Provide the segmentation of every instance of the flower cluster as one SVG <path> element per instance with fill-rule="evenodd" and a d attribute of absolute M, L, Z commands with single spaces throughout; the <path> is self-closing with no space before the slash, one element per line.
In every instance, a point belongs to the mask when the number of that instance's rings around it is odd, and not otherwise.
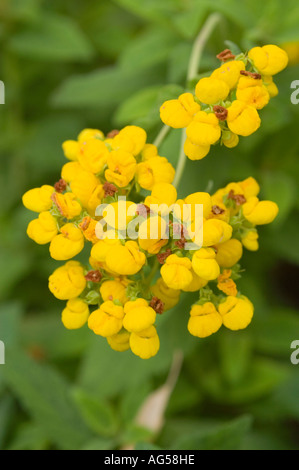
<path fill-rule="evenodd" d="M 38 244 L 50 244 L 50 254 L 53 259 L 67 262 L 56 269 L 49 279 L 49 289 L 56 298 L 67 302 L 62 314 L 62 322 L 67 329 L 78 329 L 87 324 L 94 333 L 106 339 L 111 348 L 118 351 L 130 350 L 142 359 L 148 359 L 158 352 L 160 344 L 156 326 L 159 317 L 178 303 L 182 292 L 199 292 L 198 301 L 191 308 L 188 330 L 192 335 L 202 338 L 216 332 L 222 325 L 233 330 L 245 328 L 250 322 L 253 315 L 253 304 L 239 293 L 235 282 L 240 276 L 240 261 L 244 247 L 250 250 L 258 250 L 258 225 L 271 223 L 279 212 L 276 203 L 258 200 L 259 186 L 252 177 L 238 183 L 231 183 L 213 195 L 203 192 L 192 193 L 184 199 L 178 199 L 176 188 L 171 184 L 176 172 L 166 158 L 159 156 L 157 147 L 147 143 L 147 136 L 144 130 L 135 126 L 129 126 L 119 131 L 113 131 L 106 136 L 99 130 L 85 129 L 76 140 L 63 143 L 64 154 L 70 161 L 63 166 L 60 180 L 53 186 L 44 186 L 30 190 L 23 197 L 24 206 L 40 215 L 29 223 L 27 235 Z M 83 249 L 86 244 L 89 251 L 89 262 L 84 264 L 74 259 Z"/>
<path fill-rule="evenodd" d="M 186 128 L 185 154 L 192 160 L 199 160 L 205 157 L 210 151 L 211 146 L 219 142 L 229 148 L 237 146 L 239 142 L 239 136 L 249 136 L 258 130 L 261 124 L 261 120 L 258 111 L 265 107 L 269 103 L 270 99 L 278 94 L 278 90 L 273 80 L 273 76 L 283 70 L 288 64 L 288 55 L 284 50 L 274 45 L 268 45 L 261 47 L 255 47 L 246 54 L 233 55 L 229 49 L 225 50 L 217 56 L 222 62 L 221 66 L 215 70 L 208 76 L 200 79 L 195 87 L 195 94 L 188 92 L 184 93 L 177 99 L 164 102 L 160 110 L 161 120 L 167 125 L 173 128 L 180 129 Z"/>

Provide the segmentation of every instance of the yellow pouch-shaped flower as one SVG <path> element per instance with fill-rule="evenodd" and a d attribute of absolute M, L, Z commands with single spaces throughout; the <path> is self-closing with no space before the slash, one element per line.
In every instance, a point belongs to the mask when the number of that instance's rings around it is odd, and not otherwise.
<path fill-rule="evenodd" d="M 208 302 L 202 305 L 193 305 L 190 314 L 190 318 L 188 324 L 188 330 L 191 335 L 201 338 L 205 338 L 215 333 L 219 330 L 222 325 L 222 317 L 217 311 L 213 303 Z"/>
<path fill-rule="evenodd" d="M 123 323 L 124 311 L 122 306 L 115 305 L 112 301 L 106 301 L 101 305 L 99 309 L 93 312 L 90 316 L 88 320 L 88 325 L 91 330 L 97 335 L 104 337 L 110 337 L 117 334 L 122 328 Z"/>
<path fill-rule="evenodd" d="M 131 332 L 139 332 L 148 328 L 154 324 L 156 320 L 156 312 L 150 307 L 145 299 L 136 299 L 138 300 L 126 302 L 125 307 L 124 306 L 125 316 L 123 321 L 123 325 L 125 329 Z"/>
<path fill-rule="evenodd" d="M 89 315 L 89 308 L 87 304 L 81 299 L 76 298 L 68 301 L 66 308 L 62 311 L 62 322 L 65 327 L 70 330 L 74 330 L 79 329 L 84 326 L 87 322 Z"/>
<path fill-rule="evenodd" d="M 52 186 L 45 185 L 39 188 L 35 188 L 28 191 L 23 195 L 22 201 L 24 206 L 28 209 L 34 212 L 38 213 L 47 211 L 51 209 L 53 202 L 51 197 L 55 190 Z"/>
<path fill-rule="evenodd" d="M 198 276 L 203 279 L 208 280 L 213 280 L 217 278 L 220 273 L 220 269 L 218 264 L 216 260 L 216 254 L 214 249 L 210 248 L 202 248 L 195 252 L 192 259 L 192 265 L 193 269 Z"/>
<path fill-rule="evenodd" d="M 254 313 L 254 309 L 252 303 L 245 297 L 240 298 L 232 296 L 229 296 L 219 305 L 218 310 L 222 317 L 223 323 L 228 329 L 235 331 L 246 328 L 251 322 Z"/>
<path fill-rule="evenodd" d="M 60 234 L 55 236 L 51 242 L 50 247 L 50 253 L 52 258 L 56 260 L 66 260 L 70 259 L 74 257 L 81 252 L 84 247 L 84 237 L 81 230 L 73 224 L 70 223 L 63 226 L 60 230 Z"/>
<path fill-rule="evenodd" d="M 161 275 L 166 285 L 172 289 L 179 290 L 185 288 L 190 285 L 193 279 L 191 271 L 192 264 L 189 258 L 184 257 L 180 257 L 174 254 L 167 257 L 165 264 L 161 267 Z"/>
<path fill-rule="evenodd" d="M 60 300 L 67 300 L 72 299 L 78 297 L 82 293 L 86 286 L 87 282 L 84 275 L 84 270 L 82 266 L 79 262 L 75 261 L 70 261 L 63 266 L 56 269 L 49 279 L 49 289 L 54 296 Z"/>
<path fill-rule="evenodd" d="M 133 353 L 143 359 L 148 359 L 156 355 L 160 347 L 160 343 L 158 335 L 155 326 L 150 327 L 137 333 L 133 332 L 130 337 L 130 347 Z"/>

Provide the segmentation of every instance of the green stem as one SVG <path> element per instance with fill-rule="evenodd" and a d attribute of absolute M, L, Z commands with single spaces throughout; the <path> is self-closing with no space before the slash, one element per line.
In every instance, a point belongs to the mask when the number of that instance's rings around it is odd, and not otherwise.
<path fill-rule="evenodd" d="M 147 293 L 149 290 L 151 286 L 151 284 L 160 266 L 160 264 L 157 258 L 156 259 L 150 273 L 149 273 L 148 277 L 144 280 L 144 284 L 145 292 Z"/>
<path fill-rule="evenodd" d="M 153 143 L 158 149 L 159 147 L 169 132 L 170 131 L 170 127 L 166 125 L 164 125 L 160 131 L 158 135 Z"/>
<path fill-rule="evenodd" d="M 217 13 L 214 13 L 209 16 L 207 20 L 196 39 L 194 43 L 189 63 L 188 71 L 187 76 L 187 83 L 196 78 L 198 71 L 201 59 L 203 54 L 204 48 L 208 40 L 221 18 L 221 15 Z M 187 158 L 184 151 L 184 145 L 186 138 L 186 131 L 184 128 L 182 135 L 180 153 L 178 162 L 176 170 L 176 174 L 175 179 L 173 184 L 177 188 L 179 184 L 183 174 Z"/>

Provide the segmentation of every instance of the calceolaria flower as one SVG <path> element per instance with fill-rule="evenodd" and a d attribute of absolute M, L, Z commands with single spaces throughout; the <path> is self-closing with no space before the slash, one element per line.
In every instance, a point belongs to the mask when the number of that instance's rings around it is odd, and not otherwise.
<path fill-rule="evenodd" d="M 64 262 L 49 276 L 49 289 L 56 298 L 65 302 L 62 312 L 62 323 L 69 331 L 87 327 L 101 340 L 105 340 L 113 350 L 121 352 L 129 351 L 142 359 L 149 359 L 157 354 L 160 348 L 159 325 L 161 315 L 171 315 L 171 310 L 184 298 L 185 305 L 193 292 L 197 295 L 197 301 L 189 302 L 190 315 L 186 317 L 186 329 L 196 338 L 206 338 L 224 327 L 234 331 L 246 328 L 253 319 L 254 305 L 238 290 L 238 279 L 243 275 L 240 263 L 244 249 L 255 252 L 259 247 L 258 226 L 271 223 L 279 213 L 277 203 L 259 199 L 260 186 L 252 176 L 240 182 L 231 182 L 213 194 L 199 191 L 178 198 L 175 169 L 155 144 L 148 143 L 145 130 L 137 126 L 128 126 L 120 130 L 113 130 L 106 135 L 98 129 L 84 129 L 76 139 L 64 142 L 62 148 L 68 162 L 64 165 L 56 183 L 29 190 L 23 196 L 23 206 L 37 214 L 27 227 L 28 237 L 40 245 L 49 245 L 50 256 L 55 260 Z M 259 112 L 278 91 L 272 77 L 287 65 L 287 54 L 276 46 L 263 46 L 235 57 L 228 50 L 218 56 L 223 63 L 209 76 L 199 80 L 193 93 L 187 92 L 163 104 L 160 111 L 162 121 L 169 126 L 178 129 L 186 129 L 186 139 L 182 148 L 191 160 L 200 160 L 208 154 L 212 146 L 220 142 L 229 149 L 238 145 L 240 136 L 248 136 L 257 131 L 261 123 Z M 80 254 L 80 261 L 75 259 Z"/>
<path fill-rule="evenodd" d="M 211 146 L 219 143 L 229 148 L 237 146 L 239 142 L 239 136 L 247 137 L 256 132 L 261 125 L 261 119 L 258 111 L 262 109 L 279 93 L 272 77 L 283 70 L 288 65 L 288 56 L 286 51 L 275 45 L 268 45 L 263 47 L 255 47 L 246 54 L 235 56 L 227 50 L 217 56 L 222 62 L 221 66 L 216 69 L 207 77 L 201 78 L 198 82 L 193 93 L 184 93 L 175 99 L 164 102 L 160 109 L 161 120 L 167 125 L 176 129 L 186 128 L 187 137 L 184 149 L 186 156 L 192 160 L 201 160 L 210 152 Z"/>

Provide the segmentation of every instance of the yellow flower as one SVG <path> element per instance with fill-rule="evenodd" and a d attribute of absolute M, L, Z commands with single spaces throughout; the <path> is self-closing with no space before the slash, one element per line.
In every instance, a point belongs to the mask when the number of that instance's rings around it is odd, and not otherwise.
<path fill-rule="evenodd" d="M 69 141 L 65 141 L 62 146 L 65 157 L 69 160 L 73 161 L 77 161 L 80 147 L 78 142 L 74 140 L 67 140 Z"/>
<path fill-rule="evenodd" d="M 224 145 L 228 148 L 232 148 L 236 147 L 239 143 L 239 136 L 235 134 L 232 132 L 223 132 L 222 135 L 222 141 Z"/>
<path fill-rule="evenodd" d="M 50 247 L 50 253 L 52 258 L 56 260 L 66 260 L 70 259 L 74 257 L 81 252 L 84 247 L 84 237 L 80 229 L 73 224 L 69 223 L 60 228 L 60 234 L 55 236 L 51 242 Z"/>
<path fill-rule="evenodd" d="M 164 311 L 170 310 L 172 308 L 179 302 L 180 296 L 180 290 L 174 289 L 169 288 L 165 283 L 162 278 L 159 278 L 156 283 L 156 284 L 151 287 L 151 291 L 155 297 L 156 296 L 159 299 L 164 303 Z"/>
<path fill-rule="evenodd" d="M 265 75 L 267 76 L 263 76 L 263 80 L 264 84 L 266 87 L 270 96 L 270 98 L 272 98 L 276 97 L 279 93 L 278 87 L 276 85 L 273 80 L 273 77 L 269 75 Z"/>
<path fill-rule="evenodd" d="M 75 175 L 71 182 L 71 187 L 72 193 L 74 193 L 84 207 L 87 207 L 94 191 L 100 185 L 100 181 L 95 175 L 90 172 L 81 169 L 81 171 Z"/>
<path fill-rule="evenodd" d="M 136 204 L 130 201 L 124 200 L 120 200 L 111 204 L 107 205 L 103 211 L 103 220 L 107 223 L 110 228 L 121 230 L 119 231 L 125 230 L 130 221 L 133 219 L 136 214 L 137 206 Z"/>
<path fill-rule="evenodd" d="M 124 330 L 117 334 L 109 337 L 107 337 L 107 341 L 111 348 L 116 351 L 121 352 L 122 352 L 126 351 L 130 349 L 130 333 Z"/>
<path fill-rule="evenodd" d="M 146 197 L 145 201 L 145 205 L 149 206 L 153 205 L 157 205 L 159 206 L 163 204 L 168 206 L 169 208 L 176 202 L 177 198 L 177 192 L 176 188 L 172 185 L 168 183 L 159 183 L 155 184 L 152 190 L 151 195 Z M 163 210 L 161 214 L 164 214 Z M 153 208 L 150 209 L 153 210 Z"/>
<path fill-rule="evenodd" d="M 127 301 L 126 291 L 127 285 L 123 282 L 120 280 L 113 279 L 115 280 L 110 280 L 103 282 L 100 288 L 100 293 L 104 301 L 110 301 L 108 300 L 114 301 L 116 300 L 121 302 L 124 305 Z"/>
<path fill-rule="evenodd" d="M 152 144 L 146 144 L 141 152 L 142 160 L 143 161 L 149 160 L 151 158 L 158 156 L 158 150 L 156 146 Z"/>
<path fill-rule="evenodd" d="M 247 234 L 244 236 L 242 236 L 242 243 L 246 249 L 247 249 L 250 251 L 257 251 L 259 248 L 259 244 L 258 240 L 259 236 L 256 230 L 251 230 L 245 233 Z"/>
<path fill-rule="evenodd" d="M 97 208 L 101 203 L 105 195 L 105 191 L 104 190 L 103 185 L 99 184 L 101 185 L 96 186 L 93 192 L 92 193 L 87 205 L 86 208 L 91 215 L 95 217 L 96 210 Z"/>
<path fill-rule="evenodd" d="M 140 247 L 144 250 L 151 254 L 155 254 L 159 253 L 162 247 L 168 243 L 167 230 L 167 225 L 164 219 L 159 216 L 150 216 L 140 224 L 139 229 L 139 235 L 138 242 Z"/>
<path fill-rule="evenodd" d="M 87 129 L 82 130 L 78 137 L 78 141 L 79 143 L 83 143 L 90 139 L 104 139 L 104 135 L 103 132 L 97 129 L 91 129 L 87 128 Z"/>
<path fill-rule="evenodd" d="M 91 256 L 94 260 L 98 262 L 103 263 L 107 260 L 106 259 L 108 253 L 111 249 L 113 250 L 118 246 L 122 246 L 120 240 L 116 238 L 106 238 L 102 240 L 98 240 L 96 244 L 92 247 L 91 252 Z"/>
<path fill-rule="evenodd" d="M 97 335 L 104 337 L 110 337 L 119 333 L 122 328 L 123 323 L 124 311 L 123 307 L 115 304 L 111 301 L 106 301 L 95 311 L 91 314 L 88 320 L 88 325 L 91 330 Z"/>
<path fill-rule="evenodd" d="M 96 229 L 98 222 L 90 217 L 89 216 L 85 217 L 84 217 L 82 221 L 79 225 L 79 227 L 82 231 L 84 235 L 85 239 L 93 243 L 94 244 L 98 242 L 99 240 L 97 237 L 96 233 Z"/>
<path fill-rule="evenodd" d="M 137 167 L 137 181 L 141 187 L 148 190 L 152 190 L 154 186 L 158 183 L 172 183 L 175 175 L 175 171 L 173 167 L 165 157 L 156 156 L 138 164 Z"/>
<path fill-rule="evenodd" d="M 265 75 L 275 75 L 281 71 L 287 66 L 288 62 L 288 57 L 287 52 L 275 45 L 267 45 L 262 47 L 255 47 L 249 51 L 248 55 L 259 72 Z"/>
<path fill-rule="evenodd" d="M 252 107 L 241 101 L 235 100 L 232 104 L 228 109 L 227 123 L 230 130 L 234 133 L 238 135 L 244 136 L 248 136 L 252 134 L 257 131 L 261 124 L 261 120 L 256 109 Z"/>
<path fill-rule="evenodd" d="M 192 94 L 190 93 L 184 93 L 177 99 L 164 102 L 160 109 L 160 116 L 163 123 L 177 129 L 184 128 L 188 126 L 192 120 L 194 115 L 201 109 L 199 104 L 196 103 Z"/>
<path fill-rule="evenodd" d="M 50 212 L 42 212 L 37 219 L 30 222 L 27 229 L 27 235 L 38 244 L 43 245 L 51 242 L 58 232 L 57 222 L 55 218 L 51 214 Z"/>
<path fill-rule="evenodd" d="M 270 99 L 270 95 L 265 85 L 263 85 L 262 80 L 251 78 L 253 77 L 247 77 L 243 76 L 245 77 L 241 77 L 238 86 L 236 96 L 238 100 L 246 103 L 247 105 L 252 106 L 257 109 L 262 109 L 268 104 Z"/>
<path fill-rule="evenodd" d="M 256 197 L 252 197 L 242 206 L 243 210 L 243 214 L 246 219 L 250 222 L 255 225 L 262 225 L 271 223 L 276 217 L 279 211 L 277 204 L 271 201 L 261 201 Z"/>
<path fill-rule="evenodd" d="M 231 90 L 235 88 L 240 78 L 240 72 L 245 69 L 245 65 L 243 61 L 233 60 L 235 61 L 230 61 L 226 62 L 217 69 L 212 73 L 211 78 L 212 78 L 224 81 L 228 85 Z"/>
<path fill-rule="evenodd" d="M 221 129 L 217 117 L 212 113 L 208 114 L 204 111 L 200 111 L 200 112 L 196 114 L 193 120 L 187 128 L 187 136 L 193 145 L 206 146 L 211 145 L 215 143 L 220 139 L 221 135 Z"/>
<path fill-rule="evenodd" d="M 189 195 L 184 199 L 185 204 L 190 204 L 191 206 L 191 213 L 190 220 L 193 222 L 196 216 L 196 212 L 195 209 L 197 204 L 199 204 L 203 205 L 203 217 L 206 218 L 208 217 L 212 209 L 212 203 L 210 194 L 206 192 L 197 192 Z"/>
<path fill-rule="evenodd" d="M 62 322 L 67 329 L 72 330 L 80 329 L 82 327 L 86 324 L 89 316 L 89 308 L 87 304 L 83 300 L 75 298 L 68 301 L 66 308 L 62 311 Z"/>
<path fill-rule="evenodd" d="M 140 251 L 138 244 L 134 241 L 128 241 L 124 245 L 116 246 L 108 251 L 106 258 L 106 263 L 109 269 L 121 275 L 133 275 L 140 271 L 146 260 L 145 254 Z"/>
<path fill-rule="evenodd" d="M 219 243 L 223 243 L 227 241 L 231 238 L 232 234 L 232 227 L 227 223 L 221 220 L 217 219 L 209 219 L 203 222 L 203 246 L 207 247 L 212 246 Z"/>
<path fill-rule="evenodd" d="M 161 275 L 166 285 L 171 288 L 176 290 L 183 289 L 190 285 L 193 279 L 192 275 L 191 270 L 192 265 L 190 259 L 185 257 L 180 257 L 172 253 L 166 260 L 164 264 L 161 269 Z"/>
<path fill-rule="evenodd" d="M 77 162 L 67 162 L 62 168 L 61 177 L 68 183 L 70 183 L 78 174 L 78 173 L 82 171 L 83 169 L 79 163 Z M 54 187 L 53 190 L 54 192 Z"/>
<path fill-rule="evenodd" d="M 103 141 L 96 139 L 89 139 L 81 144 L 78 156 L 78 160 L 82 167 L 86 170 L 90 172 L 95 174 L 100 173 L 106 163 L 109 156 L 109 152 L 108 149 Z"/>
<path fill-rule="evenodd" d="M 136 161 L 134 157 L 131 153 L 121 150 L 117 150 L 110 153 L 108 160 L 108 168 L 105 172 L 105 177 L 108 181 L 113 183 L 122 188 L 128 185 L 133 178 L 134 178 L 137 167 Z"/>
<path fill-rule="evenodd" d="M 189 284 L 186 288 L 182 289 L 185 292 L 196 292 L 200 290 L 201 288 L 205 287 L 208 283 L 208 281 L 204 279 L 203 279 L 196 274 L 192 268 L 191 270 L 192 276 L 193 278 L 191 284 Z"/>
<path fill-rule="evenodd" d="M 151 326 L 144 330 L 137 333 L 133 332 L 130 337 L 130 347 L 133 353 L 143 359 L 148 359 L 156 355 L 160 347 L 160 343 L 155 326 Z"/>
<path fill-rule="evenodd" d="M 216 254 L 214 249 L 210 248 L 202 248 L 195 252 L 192 259 L 192 266 L 194 271 L 197 275 L 203 279 L 210 281 L 216 279 L 220 273 L 220 269 L 218 264 L 216 260 Z"/>
<path fill-rule="evenodd" d="M 57 207 L 59 211 L 62 216 L 68 219 L 72 219 L 81 214 L 82 210 L 82 208 L 78 201 L 76 200 L 76 196 L 72 193 L 61 194 L 59 193 L 54 193 L 52 197 L 53 201 Z"/>
<path fill-rule="evenodd" d="M 226 295 L 231 296 L 237 296 L 238 292 L 237 287 L 235 283 L 231 278 L 232 271 L 228 269 L 223 271 L 223 273 L 219 276 L 217 280 L 218 282 L 217 286 L 219 290 L 225 293 Z"/>
<path fill-rule="evenodd" d="M 67 300 L 75 298 L 79 296 L 84 290 L 86 286 L 86 280 L 84 274 L 84 270 L 82 266 L 79 262 L 75 261 L 70 261 L 63 266 L 55 270 L 53 274 L 49 277 L 49 289 L 56 298 L 60 300 Z"/>
<path fill-rule="evenodd" d="M 282 49 L 287 53 L 289 59 L 289 63 L 290 65 L 294 65 L 299 63 L 299 41 L 297 40 L 295 41 L 289 41 L 281 45 Z"/>
<path fill-rule="evenodd" d="M 222 317 L 217 311 L 213 303 L 208 302 L 202 305 L 193 304 L 190 314 L 190 318 L 188 324 L 188 329 L 191 335 L 201 338 L 205 338 L 215 333 L 219 330 L 222 325 Z"/>
<path fill-rule="evenodd" d="M 148 328 L 154 324 L 156 319 L 156 312 L 149 306 L 147 301 L 141 298 L 134 301 L 130 301 L 126 303 L 124 308 L 125 316 L 123 321 L 123 325 L 126 330 L 130 332 L 139 332 Z"/>
<path fill-rule="evenodd" d="M 252 303 L 244 296 L 239 298 L 232 296 L 228 296 L 224 302 L 220 303 L 218 310 L 222 317 L 224 325 L 231 330 L 236 331 L 241 329 L 245 329 L 251 322 L 253 316 L 254 310 Z"/>
<path fill-rule="evenodd" d="M 186 155 L 190 160 L 194 161 L 203 159 L 210 151 L 210 145 L 197 145 L 193 144 L 189 138 L 186 138 L 184 146 L 184 151 Z"/>
<path fill-rule="evenodd" d="M 55 190 L 52 186 L 45 185 L 39 188 L 35 188 L 28 191 L 24 194 L 22 200 L 25 207 L 30 210 L 34 212 L 38 212 L 38 213 L 47 211 L 51 209 L 53 203 L 51 197 Z"/>
<path fill-rule="evenodd" d="M 257 196 L 258 195 L 260 191 L 260 187 L 256 180 L 252 177 L 250 177 L 241 182 L 239 184 L 242 189 L 244 193 L 245 198 L 247 199 L 253 196 Z"/>
<path fill-rule="evenodd" d="M 112 140 L 111 145 L 114 150 L 118 150 L 119 149 L 123 151 L 131 153 L 135 156 L 139 155 L 144 148 L 146 143 L 147 137 L 145 130 L 137 126 L 127 126 L 120 131 Z"/>
<path fill-rule="evenodd" d="M 201 78 L 196 86 L 195 93 L 198 99 L 203 103 L 212 105 L 218 103 L 218 102 L 226 99 L 230 91 L 228 84 L 224 81 L 216 78 L 211 77 Z"/>
<path fill-rule="evenodd" d="M 242 257 L 243 253 L 242 243 L 238 240 L 233 238 L 221 244 L 215 246 L 216 252 L 217 252 L 216 256 L 216 260 L 220 267 L 225 268 L 230 268 L 237 264 Z"/>

